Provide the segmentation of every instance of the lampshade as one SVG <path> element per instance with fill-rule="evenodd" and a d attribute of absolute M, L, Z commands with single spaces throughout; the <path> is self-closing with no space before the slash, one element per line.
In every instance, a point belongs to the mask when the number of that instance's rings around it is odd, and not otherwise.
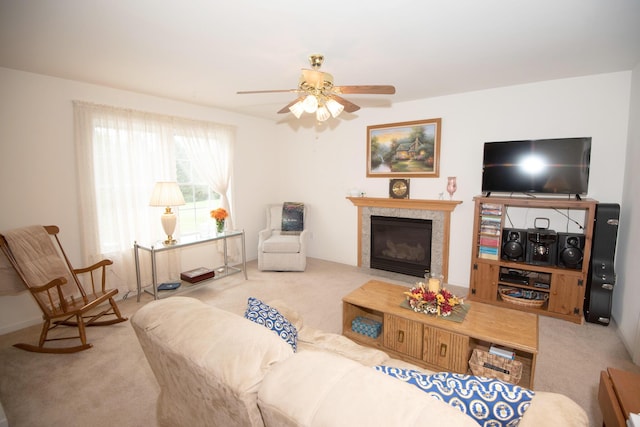
<path fill-rule="evenodd" d="M 326 106 L 322 105 L 317 109 L 316 114 L 316 116 L 317 120 L 322 122 L 323 121 L 327 120 L 331 115 L 329 111 Z"/>
<path fill-rule="evenodd" d="M 181 191 L 177 182 L 157 182 L 153 190 L 149 204 L 151 206 L 155 206 L 164 207 L 186 205 Z"/>
<path fill-rule="evenodd" d="M 304 111 L 308 113 L 313 113 L 317 110 L 318 106 L 318 100 L 316 96 L 312 95 L 308 95 L 304 100 L 302 103 L 304 108 Z"/>
<path fill-rule="evenodd" d="M 303 101 L 299 101 L 289 107 L 289 109 L 295 116 L 295 117 L 299 119 L 304 111 Z"/>
<path fill-rule="evenodd" d="M 177 242 L 172 236 L 176 226 L 177 220 L 176 215 L 171 211 L 171 206 L 175 206 L 186 205 L 180 189 L 176 182 L 157 182 L 154 187 L 150 201 L 150 206 L 156 206 L 165 207 L 165 211 L 160 219 L 167 238 L 164 243 L 169 245 L 174 244 Z"/>
<path fill-rule="evenodd" d="M 289 107 L 289 111 L 298 119 L 306 112 L 311 114 L 316 113 L 317 120 L 322 122 L 327 120 L 331 116 L 335 118 L 339 116 L 344 109 L 344 106 L 332 98 L 327 99 L 327 97 L 323 95 L 316 95 L 310 94 L 296 102 Z"/>
<path fill-rule="evenodd" d="M 343 110 L 344 110 L 344 106 L 333 99 L 329 99 L 325 104 L 326 107 L 334 118 L 338 117 Z"/>

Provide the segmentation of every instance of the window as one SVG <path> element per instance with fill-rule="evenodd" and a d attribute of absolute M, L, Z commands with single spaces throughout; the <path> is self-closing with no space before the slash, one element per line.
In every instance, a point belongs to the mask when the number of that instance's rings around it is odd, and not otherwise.
<path fill-rule="evenodd" d="M 176 158 L 177 180 L 185 200 L 186 205 L 178 207 L 179 227 L 180 233 L 184 235 L 197 233 L 202 231 L 203 224 L 211 223 L 210 211 L 221 206 L 221 198 L 219 194 L 214 191 L 198 173 L 186 150 L 182 140 L 177 140 L 176 145 Z"/>
<path fill-rule="evenodd" d="M 135 288 L 135 269 L 131 250 L 134 241 L 150 243 L 164 238 L 160 220 L 162 210 L 148 205 L 151 192 L 156 181 L 178 181 L 187 205 L 173 209 L 179 214 L 178 234 L 196 233 L 201 224 L 210 223 L 209 211 L 222 206 L 231 213 L 229 221 L 233 221 L 231 183 L 235 128 L 225 125 L 74 101 L 75 140 L 80 207 L 80 225 L 82 229 L 84 261 L 91 263 L 107 256 L 114 261 L 113 270 L 122 280 L 122 290 Z M 179 269 L 179 265 L 171 265 L 171 269 Z"/>

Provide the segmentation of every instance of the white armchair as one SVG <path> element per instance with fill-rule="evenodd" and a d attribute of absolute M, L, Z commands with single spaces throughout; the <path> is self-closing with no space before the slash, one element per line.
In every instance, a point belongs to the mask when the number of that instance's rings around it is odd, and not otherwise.
<path fill-rule="evenodd" d="M 283 204 L 273 204 L 266 207 L 266 229 L 259 231 L 258 252 L 258 268 L 262 271 L 304 271 L 306 268 L 306 258 L 309 235 L 307 228 L 307 206 L 304 204 L 303 215 L 303 230 L 298 233 L 286 232 L 282 232 L 282 220 Z"/>

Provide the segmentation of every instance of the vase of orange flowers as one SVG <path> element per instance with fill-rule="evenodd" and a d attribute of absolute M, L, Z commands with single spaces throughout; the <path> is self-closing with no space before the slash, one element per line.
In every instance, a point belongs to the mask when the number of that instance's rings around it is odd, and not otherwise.
<path fill-rule="evenodd" d="M 215 219 L 216 223 L 216 230 L 218 234 L 222 233 L 224 231 L 225 221 L 225 220 L 228 216 L 228 212 L 223 208 L 217 208 L 219 209 L 212 210 L 210 213 L 211 217 Z"/>

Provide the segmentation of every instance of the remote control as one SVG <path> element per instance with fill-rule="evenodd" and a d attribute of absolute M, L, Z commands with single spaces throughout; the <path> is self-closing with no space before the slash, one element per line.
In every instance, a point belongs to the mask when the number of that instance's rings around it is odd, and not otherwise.
<path fill-rule="evenodd" d="M 485 362 L 483 365 L 484 367 L 497 371 L 507 374 L 511 373 L 510 372 L 510 371 L 499 367 Z"/>

